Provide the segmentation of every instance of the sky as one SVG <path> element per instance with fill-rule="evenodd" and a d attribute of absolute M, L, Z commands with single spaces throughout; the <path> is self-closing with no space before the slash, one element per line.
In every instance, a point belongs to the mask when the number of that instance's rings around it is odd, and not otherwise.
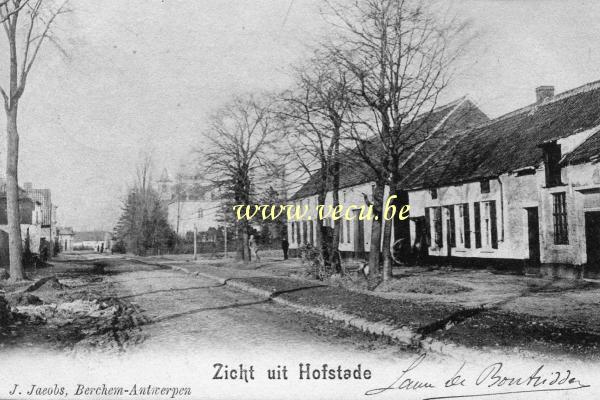
<path fill-rule="evenodd" d="M 156 176 L 166 167 L 171 174 L 195 167 L 191 149 L 202 147 L 201 134 L 211 113 L 234 95 L 262 91 L 278 91 L 290 86 L 289 66 L 306 58 L 309 46 L 328 30 L 319 11 L 319 1 L 309 0 L 72 0 L 72 12 L 57 21 L 53 34 L 60 40 L 62 51 L 51 45 L 44 47 L 31 74 L 21 103 L 19 123 L 21 149 L 19 183 L 32 182 L 35 188 L 51 188 L 53 203 L 58 206 L 58 223 L 79 230 L 112 229 L 119 215 L 126 188 L 133 178 L 136 163 L 143 152 L 153 152 Z M 469 20 L 478 36 L 470 45 L 461 69 L 445 97 L 449 101 L 467 95 L 491 118 L 533 102 L 535 86 L 555 85 L 557 93 L 600 79 L 600 2 L 571 0 L 439 0 L 461 19 Z M 0 54 L 0 80 L 6 69 L 6 54 Z M 2 148 L 0 155 L 3 167 L 6 153 Z M 5 134 L 0 130 L 0 142 L 5 143 Z M 4 117 L 0 115 L 0 126 L 4 127 Z"/>

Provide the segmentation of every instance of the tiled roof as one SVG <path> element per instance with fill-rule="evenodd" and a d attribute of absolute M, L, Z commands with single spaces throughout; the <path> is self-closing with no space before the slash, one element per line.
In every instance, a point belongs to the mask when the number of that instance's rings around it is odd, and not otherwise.
<path fill-rule="evenodd" d="M 600 124 L 600 82 L 595 82 L 560 94 L 541 104 L 533 104 L 498 118 L 468 131 L 463 132 L 444 144 L 431 160 L 415 170 L 403 182 L 403 187 L 414 189 L 440 186 L 498 176 L 505 173 L 532 166 L 536 167 L 541 163 L 543 154 L 539 145 L 550 140 L 560 139 L 594 127 Z M 566 157 L 570 163 L 580 162 L 600 151 L 600 135 L 596 133 Z"/>
<path fill-rule="evenodd" d="M 401 175 L 407 175 L 415 168 L 421 165 L 451 137 L 458 132 L 478 125 L 488 120 L 487 116 L 482 112 L 471 102 L 463 98 L 437 108 L 425 118 L 417 119 L 414 123 L 419 125 L 420 137 L 413 139 L 417 145 L 406 150 L 406 155 L 401 158 Z M 375 174 L 372 168 L 364 163 L 355 150 L 347 150 L 341 155 L 340 188 L 351 187 L 375 180 Z M 317 194 L 320 180 L 320 173 L 316 172 L 291 198 L 293 200 Z M 367 147 L 368 151 L 379 152 L 373 143 L 371 148 Z"/>
<path fill-rule="evenodd" d="M 600 156 L 600 130 L 590 137 L 579 146 L 566 156 L 563 161 L 563 165 L 570 164 L 578 164 L 590 161 L 591 160 L 598 160 Z"/>

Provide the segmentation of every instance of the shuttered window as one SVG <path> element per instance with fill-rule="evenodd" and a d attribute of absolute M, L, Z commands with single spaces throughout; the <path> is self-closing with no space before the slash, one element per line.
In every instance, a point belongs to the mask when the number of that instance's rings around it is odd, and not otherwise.
<path fill-rule="evenodd" d="M 498 243 L 497 226 L 496 206 L 495 201 L 490 201 L 489 204 L 489 217 L 491 224 L 491 247 L 495 249 L 499 248 L 498 247 Z"/>
<path fill-rule="evenodd" d="M 435 207 L 434 209 L 433 207 L 434 215 L 434 220 L 435 238 L 435 242 L 437 247 L 439 248 L 443 247 L 442 224 L 442 211 L 441 207 Z"/>
<path fill-rule="evenodd" d="M 554 244 L 568 244 L 568 229 L 567 222 L 566 199 L 566 193 L 562 192 L 563 193 L 553 193 L 553 205 L 554 228 Z"/>
<path fill-rule="evenodd" d="M 427 207 L 426 209 L 425 207 L 425 220 L 426 234 L 427 242 L 429 246 L 433 243 L 432 237 L 431 220 L 431 208 Z"/>
<path fill-rule="evenodd" d="M 475 247 L 477 248 L 481 248 L 482 246 L 481 235 L 481 220 L 480 203 L 475 201 L 474 206 L 474 219 Z"/>
<path fill-rule="evenodd" d="M 297 242 L 299 245 L 302 244 L 301 233 L 300 221 L 296 223 L 297 238 Z"/>
<path fill-rule="evenodd" d="M 455 217 L 454 206 L 450 206 L 448 207 L 449 215 L 449 239 L 450 243 L 449 244 L 451 248 L 457 247 L 456 246 L 456 228 Z"/>
<path fill-rule="evenodd" d="M 295 224 L 293 221 L 291 224 L 291 242 L 294 243 L 295 243 L 296 238 L 295 233 Z"/>
<path fill-rule="evenodd" d="M 302 239 L 303 243 L 306 244 L 308 243 L 307 238 L 307 229 L 308 231 L 307 223 L 308 222 L 304 221 L 302 223 L 303 226 L 301 227 L 303 228 L 302 231 L 303 234 Z"/>
<path fill-rule="evenodd" d="M 462 204 L 463 213 L 464 233 L 464 247 L 466 248 L 470 248 L 471 246 L 471 241 L 470 220 L 469 207 L 468 203 L 464 203 L 466 204 Z"/>

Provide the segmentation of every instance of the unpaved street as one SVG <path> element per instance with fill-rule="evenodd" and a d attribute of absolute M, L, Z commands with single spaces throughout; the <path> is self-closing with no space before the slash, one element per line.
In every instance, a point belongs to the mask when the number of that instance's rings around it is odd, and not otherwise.
<path fill-rule="evenodd" d="M 398 346 L 345 327 L 341 324 L 318 317 L 308 315 L 232 288 L 203 277 L 194 277 L 167 269 L 156 269 L 152 271 L 131 271 L 129 262 L 121 261 L 109 270 L 116 274 L 107 277 L 118 300 L 139 306 L 146 322 L 140 327 L 145 340 L 130 351 L 168 349 L 174 352 L 234 351 L 246 354 L 292 350 L 296 352 L 329 352 L 353 354 L 357 351 L 380 352 L 388 357 L 394 354 L 400 355 L 403 350 Z M 117 272 L 124 268 L 127 272 Z"/>

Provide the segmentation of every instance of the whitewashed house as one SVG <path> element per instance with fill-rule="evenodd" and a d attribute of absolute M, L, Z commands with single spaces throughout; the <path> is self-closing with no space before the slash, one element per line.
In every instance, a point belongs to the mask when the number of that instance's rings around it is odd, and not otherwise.
<path fill-rule="evenodd" d="M 426 162 L 442 145 L 459 132 L 487 121 L 487 117 L 468 98 L 463 98 L 440 107 L 428 114 L 426 120 L 417 118 L 414 122 L 422 132 L 424 140 L 406 152 L 401 169 L 402 175 L 407 175 L 416 167 Z M 340 203 L 345 207 L 364 204 L 364 194 L 371 195 L 374 180 L 372 171 L 359 158 L 346 151 L 344 164 L 340 172 L 340 186 L 339 195 Z M 370 249 L 371 221 L 355 219 L 351 221 L 344 221 L 341 227 L 340 243 L 339 247 L 342 257 L 363 257 Z M 288 238 L 291 254 L 297 253 L 297 249 L 306 243 L 313 243 L 316 239 L 316 217 L 314 213 L 299 221 L 288 221 Z M 320 177 L 317 172 L 291 198 L 292 203 L 302 207 L 309 204 L 309 209 L 314 210 L 317 201 L 318 185 Z M 406 245 L 410 243 L 408 236 L 408 221 L 396 221 L 394 225 L 394 238 L 406 237 Z M 398 199 L 396 203 L 400 206 L 408 201 L 406 192 L 402 191 L 397 192 Z M 332 204 L 332 192 L 328 191 L 326 205 Z M 326 221 L 327 225 L 332 226 L 332 221 Z M 385 197 L 389 194 L 386 188 Z"/>
<path fill-rule="evenodd" d="M 187 177 L 180 176 L 175 183 L 169 177 L 168 173 L 165 168 L 157 184 L 161 200 L 165 203 L 168 214 L 168 222 L 172 229 L 181 237 L 192 236 L 195 229 L 201 234 L 200 241 L 214 241 L 215 239 L 207 236 L 207 232 L 217 230 L 220 225 L 218 217 L 222 202 L 219 190 L 216 186 L 205 182 L 195 176 Z"/>
<path fill-rule="evenodd" d="M 409 225 L 394 221 L 394 241 L 401 239 L 411 246 L 409 258 L 427 262 L 451 262 L 457 264 L 503 267 L 561 277 L 600 277 L 600 82 L 595 82 L 554 96 L 553 86 L 543 86 L 536 89 L 536 102 L 487 122 L 473 105 L 468 106 L 464 124 L 452 124 L 443 130 L 457 111 L 451 107 L 442 110 L 446 115 L 422 147 L 406 157 L 402 166 L 404 178 L 398 193 L 399 204 L 409 203 L 410 207 Z M 370 193 L 370 180 L 359 172 L 365 169 L 359 166 L 345 168 L 341 176 L 340 200 L 344 204 L 362 204 L 362 193 Z M 340 248 L 345 255 L 356 256 L 369 251 L 370 223 L 344 222 Z M 290 247 L 296 249 L 304 243 L 314 241 L 312 221 L 289 222 Z M 316 202 L 316 180 L 313 176 L 292 199 L 297 203 Z"/>
<path fill-rule="evenodd" d="M 553 87 L 546 86 L 536 89 L 537 102 L 462 133 L 444 145 L 429 162 L 416 169 L 405 181 L 411 207 L 410 237 L 413 243 L 427 242 L 429 257 L 483 265 L 503 265 L 554 276 L 573 277 L 595 277 L 600 275 L 600 166 L 597 161 L 600 151 L 600 81 L 555 96 Z"/>

